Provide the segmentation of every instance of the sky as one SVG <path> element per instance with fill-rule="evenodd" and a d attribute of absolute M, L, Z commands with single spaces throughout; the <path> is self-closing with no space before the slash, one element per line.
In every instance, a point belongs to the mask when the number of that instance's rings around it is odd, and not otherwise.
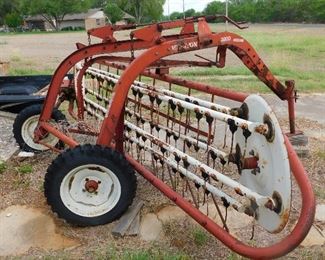
<path fill-rule="evenodd" d="M 185 6 L 185 10 L 193 8 L 194 9 L 197 11 L 201 11 L 205 8 L 207 4 L 213 1 L 214 0 L 184 0 Z M 170 13 L 175 12 L 175 11 L 182 12 L 183 10 L 183 0 L 166 0 L 164 7 L 164 15 L 168 15 L 168 4 L 169 2 L 169 7 Z"/>

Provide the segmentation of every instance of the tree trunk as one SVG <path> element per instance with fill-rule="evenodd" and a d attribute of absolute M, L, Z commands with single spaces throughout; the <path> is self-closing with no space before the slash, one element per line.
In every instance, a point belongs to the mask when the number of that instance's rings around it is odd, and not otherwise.
<path fill-rule="evenodd" d="M 54 23 L 52 19 L 50 18 L 52 17 L 47 17 L 46 15 L 42 15 L 43 18 L 50 24 L 52 28 L 56 30 L 56 23 Z"/>

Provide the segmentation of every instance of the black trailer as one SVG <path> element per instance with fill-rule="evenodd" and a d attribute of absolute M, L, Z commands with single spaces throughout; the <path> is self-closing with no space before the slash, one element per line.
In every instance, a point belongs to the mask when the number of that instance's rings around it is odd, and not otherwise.
<path fill-rule="evenodd" d="M 36 75 L 34 76 L 6 76 L 0 77 L 0 110 L 16 113 L 27 107 L 31 105 L 38 104 L 43 104 L 45 97 L 45 95 L 38 94 L 51 82 L 52 75 Z"/>

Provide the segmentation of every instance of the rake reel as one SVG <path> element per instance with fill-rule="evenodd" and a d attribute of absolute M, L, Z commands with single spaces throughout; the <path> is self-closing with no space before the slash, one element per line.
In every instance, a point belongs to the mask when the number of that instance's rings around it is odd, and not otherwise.
<path fill-rule="evenodd" d="M 57 69 L 51 83 L 34 137 L 34 142 L 42 144 L 43 137 L 49 133 L 55 136 L 71 148 L 60 155 L 48 169 L 45 182 L 45 193 L 52 208 L 61 217 L 74 224 L 83 225 L 105 224 L 119 217 L 129 206 L 135 194 L 136 182 L 133 169 L 141 175 L 212 234 L 232 250 L 244 256 L 254 258 L 274 258 L 285 254 L 297 247 L 307 234 L 313 222 L 315 202 L 311 186 L 303 167 L 287 138 L 283 133 L 271 108 L 260 95 L 249 95 L 175 77 L 169 74 L 172 67 L 199 66 L 224 68 L 227 50 L 233 51 L 247 67 L 281 99 L 288 101 L 292 135 L 296 132 L 294 128 L 294 82 L 288 81 L 285 86 L 275 78 L 250 44 L 239 35 L 229 32 L 213 33 L 206 22 L 217 19 L 227 20 L 239 28 L 244 28 L 225 16 L 207 16 L 146 25 L 137 30 L 136 25 L 124 26 L 107 26 L 89 31 L 89 36 L 102 39 L 101 43 L 85 45 L 77 44 L 78 49 L 64 60 Z M 272 234 L 277 234 L 284 229 L 289 219 L 291 204 L 291 171 L 302 193 L 302 207 L 298 222 L 293 230 L 285 234 L 282 240 L 272 245 L 254 247 L 245 242 L 240 241 L 229 231 L 233 228 L 227 226 L 227 208 L 248 216 L 261 228 Z M 75 75 L 71 95 L 64 95 L 69 102 L 70 121 L 62 127 L 50 120 L 52 111 L 56 106 L 57 98 L 63 95 L 60 85 L 64 77 L 73 68 Z M 196 55 L 203 59 L 187 60 L 192 53 L 201 49 L 215 51 L 216 61 Z M 118 41 L 115 37 L 116 31 L 134 29 L 130 34 L 130 40 Z M 209 216 L 210 206 L 218 211 L 219 222 Z M 179 34 L 162 34 L 166 29 L 182 28 Z M 86 136 L 86 143 L 96 143 L 78 146 L 80 142 L 76 135 Z M 231 106 L 221 105 L 219 101 L 224 99 L 233 101 Z M 173 55 L 186 53 L 186 59 Z M 219 208 L 224 206 L 226 215 Z"/>

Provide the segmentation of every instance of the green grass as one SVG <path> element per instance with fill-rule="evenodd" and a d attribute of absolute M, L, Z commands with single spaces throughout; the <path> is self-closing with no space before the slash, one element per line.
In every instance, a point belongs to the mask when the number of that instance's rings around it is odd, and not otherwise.
<path fill-rule="evenodd" d="M 0 174 L 4 173 L 4 171 L 5 171 L 7 167 L 5 162 L 1 161 L 0 162 Z"/>
<path fill-rule="evenodd" d="M 318 151 L 317 153 L 317 157 L 323 160 L 325 160 L 325 151 Z"/>
<path fill-rule="evenodd" d="M 244 259 L 242 257 L 237 254 L 233 252 L 231 252 L 229 256 L 228 254 L 227 260 L 239 260 Z"/>
<path fill-rule="evenodd" d="M 297 91 L 306 92 L 325 92 L 325 33 L 315 31 L 315 29 L 302 29 L 304 25 L 279 27 L 255 25 L 250 29 L 240 31 L 229 26 L 229 31 L 235 32 L 247 40 L 253 47 L 274 75 L 284 84 L 284 80 L 295 79 Z M 254 92 L 269 93 L 268 87 L 258 80 L 254 74 L 236 57 L 234 59 L 228 58 L 231 62 L 227 60 L 225 68 L 218 68 L 214 67 L 208 68 L 189 68 L 176 70 L 173 74 L 191 80 L 236 90 L 240 90 L 248 92 Z M 216 31 L 224 30 L 223 26 L 213 24 L 211 27 Z M 305 30 L 299 33 L 294 30 Z M 228 49 L 227 56 L 232 52 Z"/>
<path fill-rule="evenodd" d="M 32 172 L 33 170 L 33 169 L 32 165 L 28 164 L 24 164 L 26 165 L 19 166 L 17 169 L 18 172 L 22 174 L 28 174 Z"/>
<path fill-rule="evenodd" d="M 194 241 L 197 246 L 202 246 L 207 242 L 208 238 L 208 236 L 206 232 L 200 228 L 196 227 L 196 229 L 195 227 L 192 234 L 193 234 Z"/>
<path fill-rule="evenodd" d="M 167 249 L 162 249 L 152 246 L 148 249 L 139 250 L 137 249 L 132 249 L 124 248 L 122 252 L 118 251 L 114 246 L 108 246 L 105 248 L 101 248 L 103 247 L 98 248 L 94 251 L 90 252 L 94 257 L 94 259 L 100 260 L 104 259 L 117 260 L 157 260 L 155 259 L 162 260 L 187 260 L 192 259 L 188 256 L 180 252 L 174 253 Z"/>
<path fill-rule="evenodd" d="M 246 30 L 239 30 L 229 25 L 229 31 L 236 33 L 248 40 L 271 71 L 283 84 L 285 80 L 295 80 L 298 91 L 307 93 L 314 92 L 325 92 L 325 36 L 324 29 L 320 28 L 310 28 L 306 29 L 303 25 L 287 25 L 283 26 L 271 25 L 254 25 Z M 250 92 L 269 93 L 270 91 L 267 86 L 257 79 L 255 75 L 248 69 L 242 63 L 237 57 L 231 57 L 229 49 L 227 53 L 226 67 L 221 69 L 216 67 L 206 68 L 179 68 L 171 70 L 173 75 L 186 79 L 239 91 Z M 10 75 L 25 75 L 52 74 L 55 68 L 50 68 L 44 67 L 41 72 L 33 69 L 37 64 L 28 65 L 28 62 L 16 55 L 18 57 L 12 57 L 12 65 L 9 72 Z M 75 33 L 75 31 L 70 32 L 35 32 L 13 33 L 0 33 L 0 35 L 17 35 L 17 37 L 24 34 L 56 34 Z M 213 31 L 219 32 L 224 30 L 224 25 L 209 24 Z M 147 83 L 152 83 L 151 79 L 143 77 L 143 81 Z M 213 59 L 215 54 L 212 49 L 209 58 Z"/>
<path fill-rule="evenodd" d="M 314 191 L 315 195 L 317 198 L 325 200 L 325 193 L 323 189 L 321 188 L 315 188 Z"/>
<path fill-rule="evenodd" d="M 40 70 L 36 70 L 31 68 L 12 68 L 12 66 L 9 70 L 9 75 L 12 76 L 17 76 L 34 75 L 51 75 L 53 74 L 53 70 L 51 69 Z"/>
<path fill-rule="evenodd" d="M 29 35 L 38 34 L 36 35 L 43 34 L 59 34 L 74 33 L 85 32 L 86 34 L 85 30 L 78 30 L 76 31 L 35 31 L 17 32 L 7 32 L 9 33 L 4 32 L 0 32 L 0 37 L 3 36 L 21 35 Z"/>

